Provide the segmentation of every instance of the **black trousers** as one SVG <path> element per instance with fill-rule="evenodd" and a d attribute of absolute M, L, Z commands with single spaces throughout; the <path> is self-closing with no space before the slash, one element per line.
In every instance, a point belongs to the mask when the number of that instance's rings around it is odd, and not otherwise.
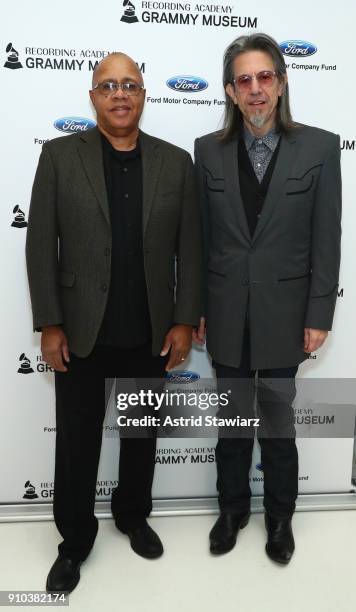
<path fill-rule="evenodd" d="M 267 513 L 278 519 L 286 519 L 291 517 L 295 509 L 295 503 L 298 493 L 298 456 L 295 440 L 294 415 L 291 404 L 295 397 L 295 376 L 299 366 L 277 369 L 266 369 L 257 371 L 250 368 L 250 345 L 248 329 L 245 330 L 241 364 L 237 369 L 214 362 L 220 392 L 226 392 L 228 387 L 232 394 L 229 408 L 220 412 L 220 416 L 232 416 L 232 412 L 243 418 L 255 417 L 260 418 L 260 426 L 256 431 L 261 450 L 261 460 L 264 477 L 264 506 Z M 216 449 L 217 475 L 217 486 L 221 511 L 236 513 L 249 511 L 251 494 L 249 478 L 255 434 L 254 427 L 233 431 L 219 430 L 219 438 Z M 257 398 L 256 411 L 253 404 Z"/>
<path fill-rule="evenodd" d="M 101 447 L 105 409 L 105 377 L 158 379 L 163 377 L 166 358 L 152 356 L 150 343 L 142 347 L 134 349 L 123 349 L 112 347 L 97 346 L 87 358 L 79 358 L 72 354 L 67 373 L 55 372 L 56 406 L 56 418 L 57 424 L 54 491 L 54 515 L 56 526 L 64 540 L 59 546 L 59 553 L 84 561 L 92 548 L 98 529 L 98 522 L 94 514 L 97 474 Z M 155 461 L 156 437 L 152 431 L 150 436 L 145 438 L 120 438 L 119 484 L 112 494 L 112 512 L 118 526 L 124 531 L 143 522 L 152 510 L 151 492 Z"/>

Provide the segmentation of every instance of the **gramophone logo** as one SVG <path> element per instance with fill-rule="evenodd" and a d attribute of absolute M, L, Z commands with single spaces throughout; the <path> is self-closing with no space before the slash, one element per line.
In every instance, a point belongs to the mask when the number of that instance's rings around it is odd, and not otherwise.
<path fill-rule="evenodd" d="M 21 228 L 27 227 L 27 223 L 25 217 L 25 213 L 20 209 L 19 205 L 16 205 L 13 210 L 13 214 L 15 214 L 15 217 L 10 227 Z"/>
<path fill-rule="evenodd" d="M 128 23 L 134 23 L 139 21 L 135 13 L 135 7 L 131 0 L 123 0 L 123 5 L 125 8 L 123 16 L 121 17 L 121 21 Z"/>
<path fill-rule="evenodd" d="M 39 498 L 38 497 L 38 495 L 36 494 L 34 485 L 31 484 L 29 480 L 24 484 L 26 490 L 24 496 L 23 494 L 23 499 L 31 499 L 31 500 Z"/>
<path fill-rule="evenodd" d="M 18 52 L 13 48 L 11 41 L 6 47 L 6 53 L 8 54 L 7 59 L 4 65 L 4 67 L 11 69 L 18 69 L 23 67 L 18 57 Z"/>
<path fill-rule="evenodd" d="M 18 373 L 25 374 L 29 374 L 34 372 L 34 370 L 32 369 L 30 360 L 28 359 L 24 353 L 22 353 L 19 358 L 20 363 L 21 362 L 20 366 L 18 370 Z"/>

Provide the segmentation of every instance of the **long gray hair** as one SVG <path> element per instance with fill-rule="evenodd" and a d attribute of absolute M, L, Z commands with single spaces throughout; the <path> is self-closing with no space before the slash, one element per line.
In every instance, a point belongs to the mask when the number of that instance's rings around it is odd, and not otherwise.
<path fill-rule="evenodd" d="M 225 94 L 226 102 L 223 127 L 218 137 L 223 141 L 228 141 L 235 137 L 242 122 L 242 115 L 240 109 L 235 105 L 230 97 L 226 92 L 226 87 L 229 83 L 233 85 L 234 73 L 233 66 L 235 58 L 248 51 L 262 51 L 269 54 L 273 62 L 277 77 L 281 83 L 286 72 L 286 67 L 283 55 L 276 41 L 271 37 L 263 33 L 257 33 L 250 35 L 240 36 L 231 43 L 225 52 L 223 62 L 223 83 Z M 286 131 L 296 126 L 292 118 L 289 100 L 289 91 L 288 82 L 286 82 L 277 105 L 277 126 L 279 130 Z"/>

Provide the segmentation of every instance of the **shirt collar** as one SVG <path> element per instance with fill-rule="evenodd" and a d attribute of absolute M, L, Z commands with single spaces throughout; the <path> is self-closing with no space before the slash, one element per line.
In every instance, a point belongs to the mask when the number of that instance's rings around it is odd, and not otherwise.
<path fill-rule="evenodd" d="M 101 132 L 101 136 L 104 150 L 106 154 L 110 154 L 116 159 L 123 162 L 130 160 L 135 159 L 141 155 L 140 144 L 139 138 L 138 138 L 135 149 L 128 151 L 119 151 L 115 149 L 107 138 Z"/>
<path fill-rule="evenodd" d="M 280 135 L 275 126 L 265 135 L 262 137 L 255 137 L 244 125 L 244 140 L 247 151 L 249 151 L 256 142 L 259 143 L 262 141 L 273 153 L 277 147 Z"/>

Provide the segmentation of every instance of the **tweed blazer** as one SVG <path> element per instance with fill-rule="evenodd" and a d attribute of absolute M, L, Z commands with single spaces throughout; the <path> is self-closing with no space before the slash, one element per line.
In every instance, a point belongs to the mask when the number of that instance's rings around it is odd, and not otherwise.
<path fill-rule="evenodd" d="M 67 336 L 70 350 L 81 358 L 87 356 L 94 347 L 105 310 L 110 282 L 111 254 L 111 228 L 104 173 L 101 137 L 97 127 L 85 132 L 52 140 L 44 144 L 38 165 L 32 191 L 26 243 L 27 268 L 32 306 L 34 330 L 49 325 L 62 325 Z M 145 274 L 153 336 L 152 346 L 153 354 L 160 353 L 165 335 L 173 323 L 198 324 L 201 308 L 201 250 L 199 209 L 196 196 L 193 166 L 190 155 L 182 149 L 140 131 L 143 172 L 143 245 Z"/>

